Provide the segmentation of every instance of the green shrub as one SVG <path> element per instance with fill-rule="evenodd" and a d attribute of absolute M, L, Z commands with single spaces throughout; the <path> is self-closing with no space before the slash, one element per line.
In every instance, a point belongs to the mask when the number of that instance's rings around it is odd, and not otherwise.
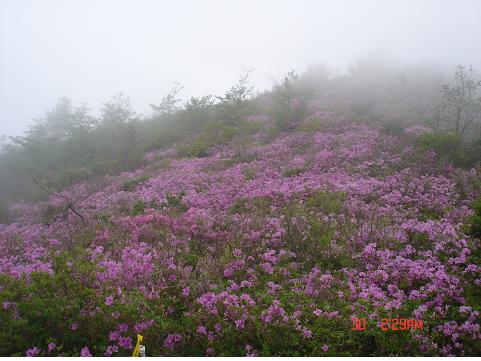
<path fill-rule="evenodd" d="M 233 166 L 237 164 L 245 163 L 249 163 L 254 161 L 258 159 L 258 155 L 254 153 L 248 151 L 247 147 L 241 147 L 236 153 L 235 155 L 234 155 L 225 162 L 227 167 L 229 167 Z M 255 170 L 251 168 L 247 168 L 243 172 L 245 176 L 248 175 L 255 175 Z"/>
<path fill-rule="evenodd" d="M 307 199 L 306 205 L 310 208 L 323 211 L 323 213 L 328 214 L 334 213 L 336 214 L 340 213 L 343 209 L 343 203 L 346 198 L 346 194 L 341 192 L 329 192 L 321 190 L 316 192 Z"/>
<path fill-rule="evenodd" d="M 123 182 L 122 186 L 122 190 L 127 191 L 131 191 L 135 189 L 138 185 L 144 182 L 150 178 L 148 175 L 142 175 L 142 176 L 132 179 L 127 180 Z"/>
<path fill-rule="evenodd" d="M 307 171 L 306 170 L 305 168 L 290 168 L 283 172 L 283 175 L 286 177 L 293 177 L 303 173 Z"/>
<path fill-rule="evenodd" d="M 256 214 L 260 214 L 264 215 L 269 213 L 272 203 L 272 199 L 268 197 L 254 197 L 249 199 L 243 198 L 239 198 L 233 203 L 229 209 L 229 214 L 238 214 L 251 213 L 252 215 Z"/>
<path fill-rule="evenodd" d="M 452 132 L 442 131 L 436 131 L 438 132 L 426 133 L 419 136 L 416 141 L 417 146 L 423 151 L 432 150 L 436 152 L 440 159 L 451 163 L 457 166 L 465 167 L 465 166 L 469 165 L 469 154 L 466 153 L 466 149 L 463 143 L 460 135 Z"/>
<path fill-rule="evenodd" d="M 319 118 L 317 117 L 309 117 L 309 118 L 302 121 L 299 127 L 299 131 L 304 132 L 313 132 L 322 131 L 325 126 L 324 122 Z"/>
<path fill-rule="evenodd" d="M 49 204 L 43 209 L 41 213 L 41 217 L 42 223 L 46 224 L 50 224 L 66 210 L 62 207 Z"/>
<path fill-rule="evenodd" d="M 255 178 L 256 173 L 255 169 L 251 168 L 245 168 L 243 171 L 244 176 L 246 180 L 251 180 Z"/>
<path fill-rule="evenodd" d="M 189 208 L 182 200 L 185 195 L 185 192 L 180 192 L 180 193 L 176 195 L 168 193 L 166 196 L 166 201 L 165 201 L 159 206 L 161 207 L 169 209 L 169 210 L 174 213 L 172 214 L 179 215 L 186 212 Z"/>
<path fill-rule="evenodd" d="M 205 142 L 201 140 L 195 140 L 191 145 L 186 147 L 182 149 L 180 153 L 183 155 L 190 157 L 205 157 L 207 154 L 207 146 Z"/>
<path fill-rule="evenodd" d="M 292 71 L 287 73 L 281 83 L 277 84 L 273 89 L 271 94 L 273 107 L 271 114 L 274 120 L 276 127 L 281 130 L 287 130 L 306 116 L 307 112 L 306 106 L 308 97 L 305 91 L 298 86 L 298 76 Z"/>
<path fill-rule="evenodd" d="M 207 122 L 203 128 L 203 134 L 208 144 L 213 145 L 221 145 L 226 144 L 230 141 L 237 135 L 240 133 L 239 120 L 231 124 L 226 123 L 221 120 L 216 121 Z"/>
<path fill-rule="evenodd" d="M 2 199 L 0 199 L 0 224 L 6 224 L 9 222 L 10 218 L 10 214 L 8 208 L 8 203 Z"/>
<path fill-rule="evenodd" d="M 469 224 L 468 233 L 473 237 L 481 239 L 481 197 L 474 202 L 472 206 L 474 213 L 469 222 Z"/>
<path fill-rule="evenodd" d="M 339 225 L 333 222 L 323 219 L 322 215 L 341 212 L 344 207 L 343 203 L 346 196 L 342 193 L 331 193 L 324 191 L 318 191 L 309 197 L 303 203 L 297 199 L 292 199 L 287 205 L 283 207 L 282 213 L 284 218 L 284 228 L 286 232 L 284 237 L 289 249 L 296 253 L 300 259 L 304 259 L 304 265 L 307 269 L 316 266 L 324 270 L 336 270 L 348 265 L 350 255 L 345 252 L 332 252 L 331 245 L 331 241 L 335 231 L 341 231 Z"/>
<path fill-rule="evenodd" d="M 383 124 L 382 128 L 381 126 L 381 131 L 391 136 L 401 137 L 405 136 L 404 129 L 405 128 L 403 124 L 399 122 L 395 121 L 391 121 Z"/>
<path fill-rule="evenodd" d="M 144 214 L 147 207 L 147 204 L 141 200 L 137 200 L 134 204 L 132 209 L 131 214 L 135 216 Z"/>
<path fill-rule="evenodd" d="M 229 213 L 232 214 L 241 214 L 247 211 L 247 199 L 245 198 L 238 198 L 240 199 L 236 199 L 229 209 Z"/>

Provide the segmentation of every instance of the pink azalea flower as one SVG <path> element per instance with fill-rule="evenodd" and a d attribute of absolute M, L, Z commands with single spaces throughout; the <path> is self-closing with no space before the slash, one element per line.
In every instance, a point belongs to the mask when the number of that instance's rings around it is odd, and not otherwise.
<path fill-rule="evenodd" d="M 32 348 L 27 350 L 26 352 L 26 356 L 29 357 L 34 357 L 38 355 L 39 353 L 40 355 L 41 350 L 39 348 L 35 347 Z"/>
<path fill-rule="evenodd" d="M 81 357 L 92 357 L 92 355 L 89 350 L 88 346 L 86 346 L 82 348 L 80 354 Z"/>

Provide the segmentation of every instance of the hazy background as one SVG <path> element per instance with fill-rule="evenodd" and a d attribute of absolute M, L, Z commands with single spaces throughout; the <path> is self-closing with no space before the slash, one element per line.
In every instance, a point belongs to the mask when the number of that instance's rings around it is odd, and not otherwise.
<path fill-rule="evenodd" d="M 260 1 L 195 1 L 43 0 L 0 0 L 0 134 L 19 135 L 26 129 L 32 118 L 40 117 L 62 96 L 70 97 L 75 104 L 86 103 L 96 111 L 115 93 L 122 92 L 131 97 L 134 108 L 140 113 L 150 114 L 148 103 L 159 101 L 171 88 L 175 80 L 186 86 L 181 94 L 184 98 L 191 95 L 220 94 L 238 79 L 242 69 L 254 69 L 252 80 L 258 89 L 272 86 L 267 75 L 279 76 L 292 69 L 302 72 L 310 64 L 322 63 L 341 71 L 357 57 L 377 54 L 399 62 L 431 62 L 452 68 L 456 63 L 471 64 L 480 72 L 481 58 L 479 39 L 481 32 L 481 1 L 422 1 L 306 1 Z"/>

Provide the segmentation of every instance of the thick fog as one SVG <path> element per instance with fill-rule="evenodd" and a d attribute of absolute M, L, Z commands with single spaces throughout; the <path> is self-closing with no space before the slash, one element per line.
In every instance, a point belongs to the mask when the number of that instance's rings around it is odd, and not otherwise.
<path fill-rule="evenodd" d="M 82 1 L 50 0 L 1 0 L 0 5 L 0 134 L 19 135 L 26 129 L 32 118 L 41 117 L 62 95 L 71 98 L 75 104 L 86 103 L 96 111 L 115 93 L 122 92 L 131 97 L 135 111 L 149 115 L 149 103 L 156 102 L 172 88 L 173 82 L 178 81 L 185 87 L 181 94 L 184 98 L 191 95 L 220 94 L 234 83 L 243 69 L 254 69 L 251 79 L 258 89 L 270 87 L 270 75 L 279 76 L 292 69 L 303 71 L 311 64 L 327 64 L 331 69 L 343 71 L 350 62 L 359 57 L 377 54 L 397 62 L 434 63 L 453 69 L 457 63 L 471 64 L 480 72 L 481 54 L 479 47 L 481 1 L 405 1 L 277 1 L 208 1 L 86 0 Z"/>

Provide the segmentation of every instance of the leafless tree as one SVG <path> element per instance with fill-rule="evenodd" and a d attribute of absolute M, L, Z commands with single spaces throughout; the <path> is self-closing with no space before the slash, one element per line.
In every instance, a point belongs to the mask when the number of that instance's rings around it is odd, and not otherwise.
<path fill-rule="evenodd" d="M 465 66 L 458 65 L 455 75 L 455 81 L 453 85 L 447 84 L 443 85 L 441 89 L 441 94 L 442 100 L 437 110 L 437 121 L 439 128 L 452 131 L 461 136 L 465 135 L 466 131 L 472 127 L 480 119 L 481 111 L 481 99 L 478 88 L 481 88 L 481 80 L 477 80 L 471 66 L 467 71 Z"/>

